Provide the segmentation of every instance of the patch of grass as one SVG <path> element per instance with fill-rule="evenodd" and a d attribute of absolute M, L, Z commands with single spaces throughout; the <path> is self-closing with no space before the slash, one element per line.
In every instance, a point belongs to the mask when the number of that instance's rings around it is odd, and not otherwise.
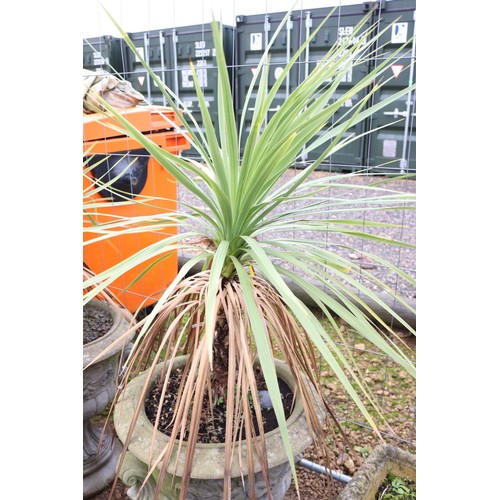
<path fill-rule="evenodd" d="M 369 395 L 378 407 L 380 413 L 369 404 L 366 395 L 361 398 L 382 434 L 385 440 L 410 452 L 415 454 L 416 394 L 416 381 L 406 371 L 358 334 L 340 322 L 340 328 L 346 343 L 344 343 L 320 312 L 318 318 L 336 343 L 340 351 L 351 360 L 351 369 L 362 380 Z M 331 369 L 323 363 L 321 367 L 321 381 L 324 394 L 332 409 L 354 447 L 349 453 L 357 455 L 361 461 L 368 456 L 369 452 L 380 442 L 359 409 L 339 382 Z M 399 339 L 391 335 L 392 339 L 413 362 L 416 358 L 416 349 L 411 346 L 416 345 L 413 337 Z M 328 426 L 328 432 L 337 438 L 340 433 L 334 424 Z M 349 377 L 355 388 L 360 391 L 352 376 Z M 401 337 L 405 336 L 403 331 Z"/>

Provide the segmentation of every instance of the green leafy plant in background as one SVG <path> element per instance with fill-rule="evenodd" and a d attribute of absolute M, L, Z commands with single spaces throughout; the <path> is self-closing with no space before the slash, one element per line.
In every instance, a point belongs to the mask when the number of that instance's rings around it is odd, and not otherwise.
<path fill-rule="evenodd" d="M 388 474 L 388 475 L 378 490 L 375 500 L 412 500 L 416 499 L 416 486 L 413 482 L 396 476 L 392 474 Z"/>
<path fill-rule="evenodd" d="M 229 471 L 241 421 L 250 421 L 251 406 L 255 408 L 260 434 L 263 428 L 254 368 L 257 357 L 271 398 L 296 484 L 297 478 L 273 359 L 277 350 L 292 371 L 316 445 L 327 447 L 320 417 L 315 413 L 305 380 L 311 384 L 329 411 L 321 391 L 317 355 L 332 369 L 371 426 L 378 432 L 376 423 L 362 399 L 377 410 L 375 398 L 351 365 L 352 359 L 343 355 L 336 342 L 345 342 L 339 322 L 344 321 L 415 377 L 415 366 L 385 333 L 393 330 L 359 296 L 360 291 L 413 332 L 413 328 L 357 278 L 361 268 L 317 240 L 291 236 L 295 231 L 353 237 L 391 245 L 411 246 L 362 231 L 381 225 L 352 217 L 353 206 L 365 212 L 414 208 L 414 196 L 385 188 L 381 182 L 363 187 L 368 196 L 348 201 L 334 195 L 336 188 L 360 188 L 347 182 L 352 175 L 310 176 L 325 158 L 360 137 L 350 131 L 357 124 L 414 89 L 414 85 L 372 104 L 372 95 L 386 83 L 380 77 L 404 50 L 404 46 L 342 94 L 340 85 L 350 68 L 374 56 L 372 45 L 365 44 L 366 38 L 379 39 L 375 26 L 364 29 L 368 16 L 347 37 L 333 46 L 303 82 L 287 98 L 281 107 L 268 119 L 273 100 L 293 65 L 327 19 L 324 20 L 292 57 L 274 84 L 269 87 L 270 48 L 286 20 L 286 16 L 267 46 L 249 88 L 238 130 L 219 23 L 211 22 L 217 58 L 218 131 L 214 125 L 193 65 L 192 73 L 203 122 L 197 123 L 191 113 L 145 62 L 125 32 L 115 23 L 124 38 L 184 125 L 177 131 L 187 135 L 202 161 L 176 156 L 154 144 L 105 101 L 101 102 L 115 121 L 117 129 L 140 143 L 173 177 L 201 202 L 196 206 L 180 201 L 182 210 L 150 218 L 125 220 L 91 226 L 94 240 L 117 237 L 121 231 L 155 230 L 174 225 L 183 226 L 184 232 L 169 236 L 91 279 L 92 291 L 84 296 L 85 302 L 137 264 L 151 258 L 162 259 L 181 249 L 191 255 L 147 316 L 137 324 L 138 334 L 128 362 L 123 386 L 138 373 L 148 369 L 151 377 L 153 367 L 160 361 L 187 352 L 186 377 L 181 386 L 183 396 L 172 425 L 172 435 L 189 433 L 187 458 L 180 497 L 184 497 L 187 490 L 203 396 L 207 391 L 215 404 L 221 396 L 227 403 L 226 452 L 225 470 Z M 283 183 L 279 182 L 304 149 L 322 151 L 317 160 Z M 314 315 L 314 311 L 295 295 L 289 283 L 304 291 L 331 324 L 338 338 L 334 341 Z M 265 443 L 251 425 L 246 437 L 257 451 L 263 472 L 267 472 Z M 348 100 L 366 91 L 365 96 L 327 130 L 323 128 Z M 255 96 L 250 130 L 241 154 L 243 128 L 251 97 Z M 401 279 L 413 282 L 411 277 L 376 255 L 366 255 L 395 272 Z M 409 307 L 390 287 L 371 275 L 371 279 L 404 307 Z M 172 445 L 162 457 L 162 475 L 176 454 Z M 226 476 L 224 495 L 228 495 L 230 479 Z M 139 197 L 129 203 L 141 203 Z"/>

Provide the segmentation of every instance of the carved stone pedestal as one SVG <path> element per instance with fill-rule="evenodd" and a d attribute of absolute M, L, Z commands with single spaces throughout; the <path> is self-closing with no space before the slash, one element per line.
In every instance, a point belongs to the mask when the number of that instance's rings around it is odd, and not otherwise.
<path fill-rule="evenodd" d="M 109 428 L 103 433 L 103 427 L 94 424 L 88 421 L 84 421 L 83 432 L 83 484 L 84 498 L 92 497 L 101 491 L 114 479 L 116 472 L 116 467 L 122 448 L 121 443 L 115 439 L 113 432 Z"/>
<path fill-rule="evenodd" d="M 120 473 L 120 477 L 125 484 L 130 487 L 127 492 L 128 497 L 135 500 L 149 500 L 153 498 L 157 483 L 158 471 L 154 472 L 141 490 L 141 486 L 144 482 L 148 472 L 147 466 L 131 453 L 127 451 Z M 193 500 L 221 500 L 224 496 L 224 479 L 191 479 L 188 488 L 188 499 Z M 282 500 L 290 486 L 292 478 L 291 469 L 289 463 L 285 462 L 269 469 L 269 478 L 273 500 Z M 180 499 L 181 478 L 167 474 L 161 488 L 159 500 L 176 500 Z M 231 500 L 247 500 L 251 497 L 248 488 L 248 478 L 244 484 L 239 476 L 231 480 Z M 268 500 L 266 483 L 262 473 L 256 473 L 255 478 L 255 487 L 254 492 L 256 500 Z"/>
<path fill-rule="evenodd" d="M 108 427 L 104 434 L 101 427 L 93 422 L 91 418 L 102 413 L 114 397 L 120 367 L 123 360 L 122 349 L 128 340 L 122 336 L 130 328 L 130 320 L 126 320 L 119 312 L 107 306 L 106 302 L 94 300 L 92 304 L 102 308 L 109 312 L 113 318 L 113 325 L 106 335 L 84 346 L 83 353 L 83 498 L 87 498 L 95 495 L 106 488 L 115 478 L 117 462 L 122 449 L 121 443 L 115 439 L 112 429 Z M 92 364 L 93 359 L 120 338 L 124 338 L 96 362 Z"/>

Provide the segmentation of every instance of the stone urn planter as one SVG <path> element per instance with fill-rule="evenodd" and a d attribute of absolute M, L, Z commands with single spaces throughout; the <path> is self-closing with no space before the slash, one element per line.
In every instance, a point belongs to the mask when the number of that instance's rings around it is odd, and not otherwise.
<path fill-rule="evenodd" d="M 399 448 L 388 444 L 384 444 L 376 447 L 357 471 L 339 496 L 339 500 L 373 500 L 383 481 L 390 474 L 416 482 L 416 456 Z"/>
<path fill-rule="evenodd" d="M 154 493 L 159 470 L 154 471 L 145 484 L 140 494 L 137 494 L 147 475 L 151 444 L 154 427 L 146 415 L 143 403 L 136 427 L 119 473 L 120 477 L 125 484 L 130 487 L 127 493 L 130 498 L 138 500 L 152 499 Z M 224 460 L 225 452 L 223 444 L 197 444 L 187 498 L 192 499 L 223 499 L 224 481 Z M 290 486 L 292 478 L 290 466 L 282 442 L 280 432 L 278 428 L 265 434 L 268 455 L 269 475 L 274 500 L 282 499 Z M 133 415 L 139 401 L 146 374 L 142 374 L 130 383 L 119 399 L 114 411 L 114 426 L 120 441 L 125 442 Z M 297 396 L 294 408 L 287 422 L 294 456 L 299 460 L 301 453 L 312 443 L 301 399 Z M 178 499 L 181 485 L 181 478 L 186 452 L 182 450 L 176 472 L 174 461 L 169 465 L 165 479 L 161 487 L 160 500 Z M 238 456 L 234 458 L 231 471 L 233 499 L 245 499 L 250 497 L 242 482 Z M 267 491 L 258 460 L 254 460 L 256 499 L 267 499 Z M 284 381 L 292 391 L 296 388 L 292 375 L 285 363 L 275 360 L 278 377 Z M 171 438 L 158 431 L 153 448 L 153 460 L 155 460 Z M 325 414 L 317 395 L 313 399 L 317 414 L 324 420 Z M 243 474 L 247 475 L 246 457 L 247 449 L 246 444 L 242 444 L 242 452 Z M 174 359 L 173 368 L 179 368 L 185 364 L 186 356 L 181 356 Z M 149 389 L 151 391 L 162 367 L 157 365 Z M 248 489 L 248 479 L 244 482 Z"/>
<path fill-rule="evenodd" d="M 120 361 L 124 360 L 123 348 L 129 339 L 124 339 L 112 348 L 101 358 L 95 363 L 89 365 L 95 358 L 114 342 L 121 338 L 130 327 L 130 319 L 126 320 L 119 311 L 111 307 L 104 301 L 94 299 L 89 304 L 94 307 L 101 308 L 111 314 L 113 322 L 107 334 L 83 346 L 83 494 L 83 498 L 88 498 L 100 492 L 114 479 L 116 472 L 116 465 L 122 449 L 119 441 L 115 439 L 113 431 L 108 427 L 104 433 L 102 427 L 91 421 L 92 417 L 100 414 L 114 398 L 116 389 L 116 383 L 120 367 Z"/>

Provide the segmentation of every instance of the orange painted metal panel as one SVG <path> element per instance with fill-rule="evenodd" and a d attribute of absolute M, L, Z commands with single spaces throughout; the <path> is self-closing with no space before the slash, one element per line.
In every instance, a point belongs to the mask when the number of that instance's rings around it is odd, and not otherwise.
<path fill-rule="evenodd" d="M 96 185 L 91 173 L 83 174 L 84 202 L 96 202 L 103 206 L 93 208 L 84 217 L 84 227 L 91 227 L 93 219 L 99 223 L 109 222 L 124 217 L 149 216 L 177 210 L 177 188 L 175 179 L 151 156 L 147 162 L 147 178 L 143 187 L 139 194 L 135 196 L 136 201 L 148 199 L 147 203 L 121 204 L 103 197 L 98 193 L 90 193 Z M 127 272 L 110 286 L 111 291 L 116 294 L 128 310 L 132 312 L 155 303 L 160 295 L 176 276 L 178 268 L 177 254 L 175 252 L 157 264 L 129 288 L 130 283 L 158 257 L 153 258 Z M 95 273 L 99 273 L 122 261 L 136 252 L 177 232 L 176 226 L 165 229 L 123 235 L 90 244 L 84 245 L 83 255 L 85 264 Z M 174 154 L 189 148 L 189 141 L 179 132 L 171 129 L 172 125 L 163 116 L 167 116 L 174 121 L 171 109 L 157 106 L 151 107 L 141 107 L 122 110 L 123 115 L 162 148 Z M 87 155 L 90 147 L 93 154 L 122 156 L 126 152 L 141 148 L 141 144 L 120 135 L 107 126 L 110 118 L 97 113 L 84 117 L 83 153 Z M 90 240 L 98 234 L 84 233 L 84 243 Z"/>

